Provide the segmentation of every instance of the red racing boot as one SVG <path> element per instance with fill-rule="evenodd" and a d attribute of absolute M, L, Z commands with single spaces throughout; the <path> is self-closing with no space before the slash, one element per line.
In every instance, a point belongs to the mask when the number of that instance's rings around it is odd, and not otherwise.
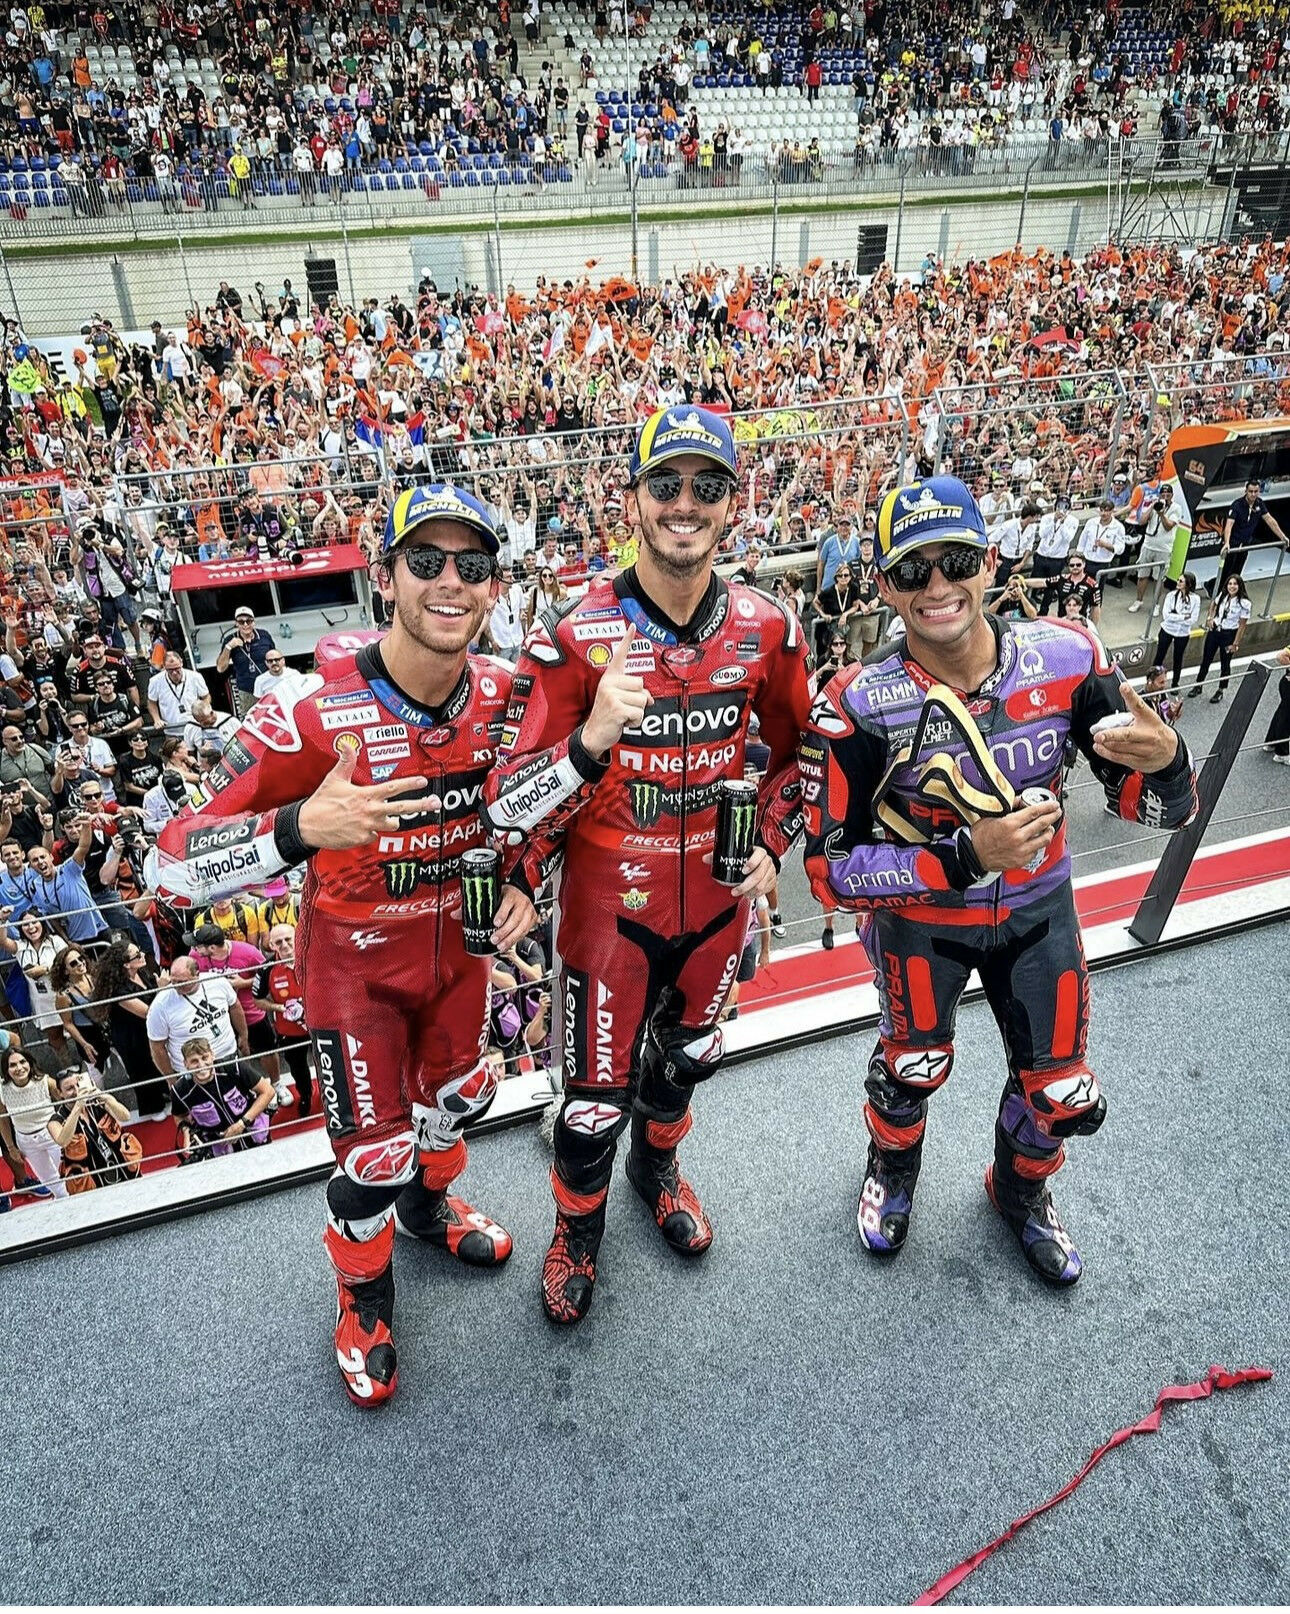
<path fill-rule="evenodd" d="M 542 1276 L 543 1305 L 547 1315 L 553 1322 L 563 1325 L 575 1323 L 583 1317 L 590 1305 L 596 1279 L 596 1259 L 605 1228 L 607 1188 L 585 1195 L 568 1188 L 552 1170 L 552 1179 L 557 1209 L 554 1236 L 543 1263 Z"/>
<path fill-rule="evenodd" d="M 634 1113 L 632 1121 L 632 1140 L 625 1171 L 634 1189 L 652 1211 L 666 1241 L 682 1254 L 693 1256 L 705 1252 L 711 1244 L 714 1231 L 692 1186 L 680 1175 L 676 1157 L 676 1147 L 689 1130 L 693 1121 L 688 1111 L 679 1121 L 661 1122 Z"/>
<path fill-rule="evenodd" d="M 394 1228 L 391 1220 L 374 1239 L 361 1242 L 345 1237 L 330 1220 L 324 1234 L 324 1246 L 336 1272 L 338 1294 L 335 1346 L 337 1360 L 346 1392 L 357 1407 L 372 1408 L 391 1398 L 397 1386 L 397 1357 L 391 1334 L 395 1295 L 392 1262 Z"/>
<path fill-rule="evenodd" d="M 419 1175 L 402 1191 L 394 1207 L 397 1230 L 446 1250 L 464 1264 L 483 1267 L 499 1266 L 507 1260 L 513 1249 L 511 1236 L 505 1229 L 459 1197 L 448 1192 L 448 1187 L 465 1168 L 467 1153 L 464 1139 L 458 1139 L 448 1151 L 423 1151 Z"/>

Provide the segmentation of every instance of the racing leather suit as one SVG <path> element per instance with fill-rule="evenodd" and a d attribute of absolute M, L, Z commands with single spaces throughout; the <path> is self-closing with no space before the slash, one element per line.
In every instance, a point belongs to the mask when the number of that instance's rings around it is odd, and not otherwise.
<path fill-rule="evenodd" d="M 1003 1036 L 1008 1068 L 996 1130 L 996 1168 L 1008 1183 L 1036 1188 L 1062 1165 L 1064 1136 L 1096 1130 L 1106 1112 L 1096 1079 L 1087 1066 L 1088 980 L 1071 884 L 1064 819 L 1037 868 L 988 876 L 976 859 L 962 815 L 937 790 L 927 790 L 931 754 L 948 754 L 971 787 L 987 783 L 952 721 L 925 727 L 919 754 L 899 760 L 915 733 L 931 678 L 897 647 L 878 661 L 839 673 L 815 701 L 800 752 L 808 877 L 817 900 L 863 913 L 862 938 L 873 966 L 881 1005 L 880 1033 L 866 1080 L 865 1123 L 878 1149 L 916 1160 L 925 1128 L 926 1099 L 950 1074 L 956 1009 L 974 967 Z M 1196 811 L 1194 768 L 1181 738 L 1175 762 L 1158 774 L 1144 775 L 1102 758 L 1092 749 L 1091 724 L 1124 708 L 1119 676 L 1095 634 L 1079 625 L 1045 618 L 1011 623 L 987 616 L 998 640 L 998 667 L 976 692 L 960 697 L 997 767 L 1015 790 L 1040 786 L 1060 795 L 1069 744 L 1083 752 L 1118 816 L 1150 827 L 1181 827 Z"/>
<path fill-rule="evenodd" d="M 756 840 L 778 863 L 801 828 L 796 750 L 809 705 L 803 636 L 795 616 L 766 594 L 714 577 L 689 624 L 670 623 L 630 569 L 615 578 L 595 579 L 583 597 L 551 609 L 533 625 L 519 659 L 499 761 L 486 786 L 486 813 L 495 830 L 515 838 L 542 831 L 548 839 L 518 847 L 507 878 L 533 892 L 559 864 L 559 1036 L 565 1095 L 555 1134 L 554 1192 L 562 1213 L 582 1216 L 602 1206 L 628 1102 L 654 1150 L 672 1151 L 688 1129 L 692 1087 L 715 1070 L 723 1048 L 718 1021 L 738 968 L 750 905 L 714 879 L 705 858 L 713 849 L 720 781 L 742 778 L 750 713 L 756 712 L 771 757 L 758 792 Z M 632 625 L 637 632 L 625 668 L 642 679 L 652 701 L 639 728 L 625 730 L 606 761 L 589 755 L 580 734 L 614 647 Z"/>
<path fill-rule="evenodd" d="M 466 953 L 459 918 L 459 855 L 488 841 L 480 810 L 483 781 L 493 761 L 511 691 L 511 670 L 485 657 L 469 657 L 458 686 L 438 710 L 428 710 L 400 691 L 386 674 L 379 643 L 364 646 L 348 667 L 330 663 L 327 676 L 291 674 L 256 703 L 208 779 L 206 804 L 164 826 L 152 873 L 164 900 L 186 908 L 264 881 L 309 858 L 294 959 L 303 989 L 304 1015 L 314 1042 L 327 1127 L 339 1168 L 328 1189 L 330 1253 L 335 1261 L 341 1238 L 363 1243 L 389 1231 L 390 1205 L 419 1169 L 426 1190 L 442 1191 L 465 1167 L 464 1125 L 484 1112 L 496 1091 L 496 1075 L 484 1060 L 491 959 Z M 422 775 L 439 804 L 359 849 L 314 851 L 301 841 L 297 826 L 300 806 L 330 772 L 345 747 L 357 753 L 356 784 Z"/>

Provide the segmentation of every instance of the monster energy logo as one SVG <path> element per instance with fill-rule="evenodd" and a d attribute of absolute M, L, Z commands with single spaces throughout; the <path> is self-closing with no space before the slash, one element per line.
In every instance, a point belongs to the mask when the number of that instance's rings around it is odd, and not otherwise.
<path fill-rule="evenodd" d="M 462 873 L 461 884 L 464 928 L 468 930 L 483 930 L 492 928 L 495 905 L 494 901 L 495 885 L 492 867 L 476 873 Z"/>
<path fill-rule="evenodd" d="M 730 856 L 747 857 L 751 851 L 755 827 L 756 801 L 754 800 L 736 801 L 728 809 L 729 814 Z"/>
<path fill-rule="evenodd" d="M 420 885 L 436 885 L 441 872 L 438 865 L 413 858 L 392 860 L 383 866 L 387 890 L 389 897 L 403 899 L 411 897 Z"/>
<path fill-rule="evenodd" d="M 635 822 L 642 828 L 654 827 L 664 813 L 675 816 L 681 813 L 683 802 L 686 811 L 696 811 L 712 805 L 720 799 L 722 781 L 717 781 L 683 792 L 678 789 L 669 789 L 653 782 L 633 780 L 629 784 L 629 804 Z"/>

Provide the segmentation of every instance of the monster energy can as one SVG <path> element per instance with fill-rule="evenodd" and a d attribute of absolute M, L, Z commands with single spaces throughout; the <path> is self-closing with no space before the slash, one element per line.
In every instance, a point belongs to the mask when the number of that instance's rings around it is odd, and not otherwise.
<path fill-rule="evenodd" d="M 717 802 L 716 838 L 713 855 L 712 871 L 715 879 L 724 885 L 735 886 L 745 879 L 744 866 L 753 849 L 758 788 L 754 783 L 742 780 L 723 780 Z"/>
<path fill-rule="evenodd" d="M 1059 798 L 1051 791 L 1042 787 L 1027 787 L 1018 793 L 1018 805 L 1026 807 L 1054 804 L 1059 804 Z M 1045 847 L 1025 866 L 1027 872 L 1035 872 L 1042 864 L 1047 857 L 1049 848 Z"/>
<path fill-rule="evenodd" d="M 492 935 L 499 898 L 499 855 L 494 848 L 482 847 L 463 852 L 460 861 L 461 904 L 465 951 L 473 955 L 483 956 L 495 953 Z"/>

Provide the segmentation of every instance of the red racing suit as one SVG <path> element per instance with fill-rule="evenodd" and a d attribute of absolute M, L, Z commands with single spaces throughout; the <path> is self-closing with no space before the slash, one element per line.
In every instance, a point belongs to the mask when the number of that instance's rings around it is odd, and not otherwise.
<path fill-rule="evenodd" d="M 739 965 L 750 905 L 714 879 L 705 858 L 713 849 L 720 782 L 742 778 L 750 715 L 756 712 L 771 758 L 759 790 L 756 839 L 779 862 L 801 827 L 796 749 L 809 707 L 803 636 L 795 616 L 764 593 L 714 577 L 691 622 L 672 624 L 644 592 L 632 568 L 612 579 L 595 579 L 584 596 L 548 611 L 531 629 L 518 663 L 499 761 L 486 784 L 486 813 L 495 831 L 525 840 L 507 877 L 532 892 L 560 864 L 558 950 L 561 959 L 559 1035 L 566 1093 L 563 1122 L 590 1138 L 620 1131 L 627 1088 L 640 1100 L 652 1045 L 656 1055 L 649 1114 L 683 1132 L 691 1085 L 714 1069 L 721 1052 L 719 1017 Z M 639 728 L 625 731 L 604 763 L 589 755 L 580 738 L 602 672 L 629 625 L 637 632 L 625 669 L 641 677 L 653 700 Z M 608 1169 L 601 1150 L 590 1172 L 566 1171 L 557 1127 L 557 1173 L 597 1191 Z"/>
<path fill-rule="evenodd" d="M 511 670 L 487 657 L 469 657 L 457 687 L 438 710 L 427 710 L 398 689 L 385 672 L 379 644 L 369 644 L 345 667 L 331 663 L 326 677 L 292 675 L 256 703 L 209 778 L 210 799 L 196 812 L 171 820 L 160 835 L 154 873 L 161 895 L 172 904 L 191 907 L 270 878 L 309 858 L 295 953 L 331 1142 L 344 1171 L 359 1185 L 396 1182 L 429 1156 L 445 1187 L 465 1163 L 460 1128 L 490 1103 L 497 1083 L 484 1061 L 491 960 L 466 953 L 458 918 L 460 855 L 488 841 L 480 810 L 483 781 L 492 765 L 511 693 Z M 364 846 L 346 851 L 310 851 L 297 834 L 298 810 L 347 748 L 356 752 L 356 784 L 422 775 L 439 805 Z"/>

